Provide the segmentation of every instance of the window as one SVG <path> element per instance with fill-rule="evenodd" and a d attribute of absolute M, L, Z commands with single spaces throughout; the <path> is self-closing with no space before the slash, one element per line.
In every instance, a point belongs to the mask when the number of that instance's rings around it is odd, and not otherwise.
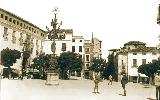
<path fill-rule="evenodd" d="M 62 43 L 62 51 L 66 51 L 66 43 Z"/>
<path fill-rule="evenodd" d="M 144 52 L 142 52 L 142 55 L 146 55 L 146 53 Z"/>
<path fill-rule="evenodd" d="M 133 67 L 137 67 L 137 59 L 133 59 Z"/>
<path fill-rule="evenodd" d="M 8 39 L 7 35 L 8 37 L 8 28 L 4 27 L 4 30 L 3 37 L 6 42 Z"/>
<path fill-rule="evenodd" d="M 75 42 L 75 39 L 72 39 L 72 42 Z"/>
<path fill-rule="evenodd" d="M 123 59 L 122 61 L 122 66 L 123 64 Z"/>
<path fill-rule="evenodd" d="M 75 46 L 72 46 L 72 52 L 75 52 Z"/>
<path fill-rule="evenodd" d="M 16 22 L 14 19 L 13 21 L 14 25 Z"/>
<path fill-rule="evenodd" d="M 25 23 L 24 25 L 24 29 L 26 27 Z"/>
<path fill-rule="evenodd" d="M 87 53 L 89 53 L 89 48 L 86 48 L 85 51 Z"/>
<path fill-rule="evenodd" d="M 33 53 L 33 48 L 31 48 L 31 53 Z"/>
<path fill-rule="evenodd" d="M 156 59 L 152 59 L 152 63 L 156 62 L 158 60 Z"/>
<path fill-rule="evenodd" d="M 17 25 L 19 25 L 19 21 L 17 21 Z"/>
<path fill-rule="evenodd" d="M 79 41 L 82 42 L 82 40 Z"/>
<path fill-rule="evenodd" d="M 1 18 L 5 17 L 3 16 L 5 15 L 1 14 Z"/>
<path fill-rule="evenodd" d="M 86 64 L 86 69 L 90 68 L 89 67 L 89 63 Z"/>
<path fill-rule="evenodd" d="M 89 61 L 89 55 L 86 55 L 86 61 Z"/>
<path fill-rule="evenodd" d="M 7 34 L 8 28 L 6 27 L 4 27 L 4 34 Z"/>
<path fill-rule="evenodd" d="M 158 53 L 152 52 L 152 55 L 156 55 Z"/>
<path fill-rule="evenodd" d="M 15 44 L 16 42 L 16 36 L 15 38 L 16 31 L 13 31 L 12 38 L 12 43 Z"/>
<path fill-rule="evenodd" d="M 146 64 L 146 59 L 142 59 L 142 64 Z"/>
<path fill-rule="evenodd" d="M 9 22 L 12 22 L 12 18 L 11 19 L 10 17 Z"/>
<path fill-rule="evenodd" d="M 137 55 L 137 53 L 133 53 L 133 55 Z"/>
<path fill-rule="evenodd" d="M 82 52 L 82 46 L 79 46 L 79 52 Z"/>
<path fill-rule="evenodd" d="M 135 45 L 135 48 L 137 48 L 137 45 Z"/>
<path fill-rule="evenodd" d="M 21 28 L 22 27 L 22 23 L 20 23 Z"/>
<path fill-rule="evenodd" d="M 8 20 L 8 16 L 5 16 L 5 20 Z"/>
<path fill-rule="evenodd" d="M 79 58 L 82 59 L 82 55 L 79 55 Z"/>

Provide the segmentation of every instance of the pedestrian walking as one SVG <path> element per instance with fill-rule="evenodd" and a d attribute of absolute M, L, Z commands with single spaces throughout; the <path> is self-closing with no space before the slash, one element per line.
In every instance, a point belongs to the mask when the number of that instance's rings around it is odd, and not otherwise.
<path fill-rule="evenodd" d="M 128 82 L 128 79 L 126 75 L 124 73 L 121 80 L 122 87 L 124 91 L 124 95 L 122 96 L 126 96 L 126 91 L 125 86 Z"/>
<path fill-rule="evenodd" d="M 109 81 L 108 85 L 111 83 L 112 86 L 112 75 L 109 75 Z"/>
<path fill-rule="evenodd" d="M 94 84 L 95 82 L 94 91 L 93 93 L 99 93 L 98 89 L 98 85 L 100 81 L 99 77 L 97 76 L 99 75 L 95 75 Z"/>
<path fill-rule="evenodd" d="M 155 81 L 156 93 L 156 100 L 160 100 L 160 71 L 159 69 L 156 73 L 155 77 Z"/>

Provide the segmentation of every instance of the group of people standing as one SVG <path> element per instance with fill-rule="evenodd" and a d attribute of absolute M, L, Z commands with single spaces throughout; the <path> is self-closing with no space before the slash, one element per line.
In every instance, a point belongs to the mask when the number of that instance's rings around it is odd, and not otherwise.
<path fill-rule="evenodd" d="M 126 74 L 123 74 L 121 78 L 121 82 L 124 93 L 123 96 L 126 96 L 126 91 L 125 86 L 128 82 L 128 76 L 127 78 Z M 99 75 L 95 75 L 94 81 L 95 85 L 94 88 L 94 92 L 92 93 L 98 93 L 99 95 L 98 87 L 98 83 L 103 80 L 99 79 L 101 78 L 97 76 Z M 112 75 L 109 75 L 109 81 L 108 85 L 110 85 L 111 84 L 112 86 L 112 80 L 113 82 Z"/>

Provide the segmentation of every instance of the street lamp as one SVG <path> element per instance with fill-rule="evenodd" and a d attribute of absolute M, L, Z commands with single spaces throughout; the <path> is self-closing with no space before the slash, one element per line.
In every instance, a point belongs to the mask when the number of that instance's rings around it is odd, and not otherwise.
<path fill-rule="evenodd" d="M 55 80 L 56 80 L 55 78 L 57 78 L 58 81 L 59 76 L 58 78 L 58 70 L 56 66 L 56 61 L 57 63 L 56 58 L 56 53 L 55 55 L 56 48 L 56 44 L 55 39 L 62 39 L 61 36 L 63 35 L 57 33 L 61 33 L 60 30 L 60 25 L 62 25 L 62 22 L 58 23 L 57 20 L 57 16 L 58 8 L 54 8 L 53 13 L 54 11 L 54 19 L 52 19 L 51 24 L 52 28 L 51 30 L 46 26 L 47 31 L 48 35 L 48 40 L 49 38 L 52 42 L 51 47 L 52 55 L 51 53 L 50 65 L 47 71 L 47 78 L 46 83 L 47 85 L 58 84 Z"/>

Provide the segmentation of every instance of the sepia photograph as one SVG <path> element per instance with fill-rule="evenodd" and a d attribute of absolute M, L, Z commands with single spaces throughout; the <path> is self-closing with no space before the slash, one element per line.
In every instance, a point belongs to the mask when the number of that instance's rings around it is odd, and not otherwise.
<path fill-rule="evenodd" d="M 0 100 L 160 100 L 160 0 L 0 0 Z"/>

